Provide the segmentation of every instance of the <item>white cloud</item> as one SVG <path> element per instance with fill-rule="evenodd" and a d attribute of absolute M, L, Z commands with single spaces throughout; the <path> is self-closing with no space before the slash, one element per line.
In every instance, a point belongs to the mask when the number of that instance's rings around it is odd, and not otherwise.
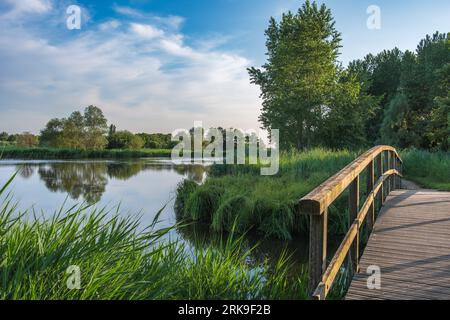
<path fill-rule="evenodd" d="M 113 9 L 115 12 L 128 17 L 139 20 L 142 22 L 155 22 L 162 25 L 175 29 L 179 29 L 185 20 L 184 18 L 179 16 L 173 15 L 166 16 L 164 17 L 155 15 L 151 13 L 143 12 L 129 7 L 116 5 L 113 5 Z"/>
<path fill-rule="evenodd" d="M 83 28 L 81 33 L 71 32 L 63 41 L 51 39 L 45 32 L 38 32 L 25 24 L 1 26 L 0 33 L 0 112 L 2 116 L 2 130 L 14 132 L 29 130 L 37 132 L 49 118 L 66 116 L 72 111 L 94 103 L 102 108 L 109 120 L 120 128 L 134 131 L 169 132 L 177 128 L 190 128 L 195 120 L 200 120 L 207 126 L 230 126 L 249 129 L 258 127 L 257 119 L 260 105 L 258 89 L 249 83 L 246 67 L 252 63 L 244 57 L 215 47 L 216 39 L 209 39 L 211 46 L 201 40 L 202 45 L 197 47 L 186 43 L 184 34 L 162 23 L 144 23 L 131 20 L 125 21 L 110 20 L 99 25 Z"/>
<path fill-rule="evenodd" d="M 134 18 L 139 18 L 143 17 L 143 14 L 139 11 L 129 7 L 124 6 L 120 6 L 116 4 L 113 5 L 113 10 L 120 14 L 121 14 Z"/>
<path fill-rule="evenodd" d="M 113 30 L 118 28 L 121 26 L 121 22 L 117 20 L 113 19 L 111 20 L 110 20 L 100 24 L 99 27 L 100 30 L 102 31 Z"/>
<path fill-rule="evenodd" d="M 7 7 L 6 11 L 0 14 L 0 20 L 5 21 L 14 21 L 19 19 L 28 14 L 43 14 L 49 12 L 52 8 L 52 4 L 50 0 L 4 0 Z"/>
<path fill-rule="evenodd" d="M 136 34 L 142 37 L 149 39 L 161 37 L 164 35 L 164 31 L 150 25 L 141 24 L 137 23 L 131 23 L 130 26 L 132 31 Z"/>
<path fill-rule="evenodd" d="M 4 0 L 11 5 L 12 5 L 12 11 L 16 13 L 22 12 L 26 12 L 31 13 L 29 12 L 41 13 L 48 12 L 52 7 L 51 2 L 48 0 L 18 0 L 20 1 L 14 0 Z"/>

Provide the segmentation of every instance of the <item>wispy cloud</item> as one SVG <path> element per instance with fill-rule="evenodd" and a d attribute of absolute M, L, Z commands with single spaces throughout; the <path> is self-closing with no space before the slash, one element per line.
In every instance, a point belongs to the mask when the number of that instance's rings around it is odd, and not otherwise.
<path fill-rule="evenodd" d="M 130 25 L 132 32 L 133 32 L 142 37 L 148 39 L 158 38 L 164 36 L 164 31 L 155 27 L 151 25 L 148 25 L 136 23 L 131 23 Z"/>
<path fill-rule="evenodd" d="M 113 10 L 117 13 L 134 19 L 141 20 L 145 20 L 149 22 L 156 22 L 175 29 L 179 29 L 185 20 L 184 18 L 179 16 L 173 15 L 166 16 L 164 17 L 155 15 L 151 13 L 145 12 L 140 11 L 129 7 L 124 6 L 120 6 L 114 3 Z"/>
<path fill-rule="evenodd" d="M 223 37 L 196 39 L 201 45 L 197 46 L 186 42 L 186 37 L 180 29 L 183 19 L 152 16 L 151 22 L 142 22 L 141 17 L 148 14 L 134 10 L 114 7 L 116 11 L 120 12 L 127 18 L 106 20 L 99 24 L 91 23 L 79 32 L 67 31 L 62 39 L 54 39 L 52 31 L 27 23 L 29 17 L 22 16 L 21 24 L 2 21 L 0 33 L 0 97 L 0 111 L 2 115 L 2 130 L 15 131 L 31 130 L 38 131 L 49 118 L 66 116 L 72 110 L 95 104 L 103 109 L 110 120 L 121 128 L 137 131 L 160 131 L 169 132 L 177 128 L 188 128 L 197 120 L 201 120 L 207 125 L 240 127 L 245 129 L 257 127 L 256 119 L 259 107 L 258 89 L 249 84 L 246 69 L 251 63 L 247 58 L 217 47 L 217 43 L 223 44 Z M 35 11 L 27 13 L 42 16 L 42 25 L 52 10 L 50 2 L 34 0 Z M 21 11 L 12 5 L 10 11 L 4 14 Z M 45 4 L 51 7 L 45 12 Z"/>

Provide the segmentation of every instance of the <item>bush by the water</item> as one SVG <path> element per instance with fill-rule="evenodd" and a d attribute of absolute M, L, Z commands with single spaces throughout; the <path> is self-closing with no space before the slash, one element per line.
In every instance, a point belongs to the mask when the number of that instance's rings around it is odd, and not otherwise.
<path fill-rule="evenodd" d="M 252 229 L 267 237 L 274 237 L 282 239 L 291 239 L 294 234 L 306 233 L 308 228 L 307 218 L 298 214 L 296 206 L 299 199 L 349 163 L 357 156 L 358 152 L 342 151 L 330 151 L 322 149 L 315 149 L 310 151 L 285 153 L 280 156 L 280 170 L 276 176 L 260 176 L 260 165 L 215 165 L 211 168 L 209 177 L 203 185 L 198 185 L 192 182 L 185 181 L 179 184 L 177 192 L 177 204 L 176 208 L 178 215 L 188 219 L 199 220 L 209 223 L 212 229 L 217 232 L 228 231 L 234 227 L 240 232 L 245 232 Z M 342 225 L 346 223 L 344 210 L 335 210 L 335 206 L 342 207 L 339 201 L 330 210 L 331 230 L 338 233 L 345 229 Z"/>

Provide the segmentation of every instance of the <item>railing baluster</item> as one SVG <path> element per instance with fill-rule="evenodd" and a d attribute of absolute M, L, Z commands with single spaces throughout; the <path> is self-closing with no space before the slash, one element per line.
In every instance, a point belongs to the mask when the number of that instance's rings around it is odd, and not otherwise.
<path fill-rule="evenodd" d="M 396 175 L 395 178 L 396 183 L 395 184 L 396 189 L 401 189 L 401 177 Z M 400 174 L 401 172 L 401 168 L 400 170 L 401 165 L 399 160 L 396 154 L 395 159 L 396 166 L 395 168 Z"/>
<path fill-rule="evenodd" d="M 384 158 L 383 173 L 389 170 L 390 166 L 389 165 L 389 151 L 385 151 L 384 154 Z M 383 189 L 384 193 L 383 192 L 384 197 L 383 204 L 390 192 L 388 180 L 385 181 L 383 185 Z"/>
<path fill-rule="evenodd" d="M 395 157 L 394 152 L 389 152 L 390 160 L 390 169 L 394 169 L 396 168 Z M 390 187 L 390 191 L 393 191 L 395 188 L 395 175 L 392 175 L 389 179 Z"/>
<path fill-rule="evenodd" d="M 309 251 L 309 290 L 312 295 L 322 279 L 322 276 L 326 269 L 327 257 L 327 234 L 328 214 L 328 210 L 326 210 L 321 214 L 318 213 L 310 215 L 310 228 Z"/>
<path fill-rule="evenodd" d="M 359 174 L 349 186 L 349 226 L 351 226 L 356 219 L 359 211 Z M 350 260 L 352 264 L 354 272 L 358 272 L 359 270 L 359 231 L 358 229 L 358 234 L 356 238 L 351 247 L 349 254 Z"/>
<path fill-rule="evenodd" d="M 378 178 L 380 178 L 383 174 L 383 167 L 382 158 L 382 154 L 380 153 L 377 158 L 377 160 L 376 165 L 377 163 Z M 382 184 L 381 190 L 378 197 L 379 201 L 379 206 L 378 210 L 381 208 L 384 203 L 384 189 Z"/>
<path fill-rule="evenodd" d="M 375 178 L 374 175 L 374 161 L 372 161 L 369 165 L 367 169 L 367 184 L 366 191 L 367 197 L 371 196 L 371 192 L 373 191 Z M 368 214 L 366 220 L 367 234 L 367 238 L 369 237 L 372 231 L 375 221 L 375 198 L 374 201 L 372 205 L 370 206 Z"/>

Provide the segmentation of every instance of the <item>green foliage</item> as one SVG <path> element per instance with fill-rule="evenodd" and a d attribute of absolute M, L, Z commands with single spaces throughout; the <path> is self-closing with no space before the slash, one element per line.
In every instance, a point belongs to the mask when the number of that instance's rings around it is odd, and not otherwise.
<path fill-rule="evenodd" d="M 129 158 L 156 157 L 169 157 L 171 154 L 171 150 L 157 149 L 125 150 L 84 150 L 61 148 L 44 148 L 40 147 L 36 148 L 20 148 L 12 146 L 8 146 L 1 149 L 0 150 L 1 157 L 5 159 L 114 159 L 118 158 L 122 159 Z"/>
<path fill-rule="evenodd" d="M 322 106 L 330 106 L 330 98 L 335 91 L 339 76 L 339 69 L 336 61 L 340 47 L 341 35 L 334 27 L 335 23 L 330 10 L 325 5 L 317 6 L 316 1 L 312 3 L 308 0 L 295 14 L 290 12 L 283 14 L 281 21 L 277 22 L 274 18 L 270 19 L 269 26 L 265 33 L 267 38 L 266 43 L 268 60 L 263 69 L 249 68 L 249 72 L 252 82 L 260 87 L 263 104 L 260 120 L 265 129 L 279 129 L 282 147 L 287 148 L 292 147 L 303 148 L 311 145 L 318 136 L 314 135 L 314 131 L 320 124 L 323 113 Z"/>
<path fill-rule="evenodd" d="M 212 185 L 207 187 L 203 186 L 198 187 L 187 200 L 185 208 L 186 212 L 190 213 L 190 218 L 194 221 L 211 221 L 212 217 L 210 213 L 215 212 L 219 204 L 219 200 L 224 192 L 224 189 L 219 185 Z"/>
<path fill-rule="evenodd" d="M 184 219 L 189 218 L 186 214 L 187 210 L 185 210 L 186 204 L 189 197 L 198 187 L 198 185 L 195 181 L 187 179 L 185 179 L 178 183 L 176 191 L 177 195 L 174 206 L 175 211 L 178 216 L 178 218 L 180 218 Z"/>
<path fill-rule="evenodd" d="M 253 215 L 253 209 L 249 198 L 243 195 L 236 195 L 225 199 L 223 202 L 221 202 L 214 214 L 211 224 L 212 229 L 217 232 L 226 231 L 230 232 L 232 228 L 240 232 L 246 232 L 254 223 L 252 213 Z"/>
<path fill-rule="evenodd" d="M 152 134 L 144 133 L 140 133 L 136 135 L 139 136 L 144 142 L 144 147 L 146 148 L 157 149 L 170 149 L 174 147 L 176 143 L 171 141 L 171 134 L 166 134 L 158 133 Z"/>
<path fill-rule="evenodd" d="M 0 277 L 0 299 L 23 299 L 42 300 L 65 299 L 74 300 L 99 299 L 103 300 L 180 299 L 306 299 L 306 275 L 298 277 L 290 275 L 293 267 L 288 256 L 283 252 L 272 268 L 266 263 L 255 267 L 248 263 L 252 249 L 243 249 L 243 238 L 230 237 L 226 240 L 220 240 L 216 247 L 199 244 L 189 249 L 180 243 L 167 242 L 161 239 L 172 229 L 157 229 L 157 219 L 143 232 L 138 230 L 139 220 L 134 218 L 123 218 L 106 210 L 83 206 L 76 206 L 66 210 L 62 209 L 50 219 L 19 213 L 9 196 L 2 196 L 0 204 Z M 81 288 L 77 290 L 69 289 L 67 283 L 72 273 L 67 272 L 69 266 L 79 266 L 81 274 Z M 0 196 L 5 193 L 14 176 L 0 190 Z"/>
<path fill-rule="evenodd" d="M 25 133 L 19 134 L 16 137 L 16 145 L 19 147 L 35 147 L 38 145 L 39 141 L 38 137 L 28 132 L 23 132 Z"/>
<path fill-rule="evenodd" d="M 417 138 L 413 133 L 409 132 L 407 125 L 405 121 L 405 117 L 408 111 L 408 102 L 407 97 L 403 94 L 398 94 L 390 101 L 386 108 L 382 125 L 381 130 L 381 137 L 383 141 L 387 144 L 392 145 L 401 145 L 399 144 L 409 145 L 413 143 Z"/>
<path fill-rule="evenodd" d="M 105 135 L 107 128 L 107 121 L 101 109 L 91 105 L 86 108 L 83 116 L 79 111 L 74 112 L 66 119 L 52 119 L 47 123 L 45 128 L 41 132 L 41 137 L 40 142 L 42 146 L 55 148 L 59 148 L 99 150 L 104 149 L 107 143 Z"/>
<path fill-rule="evenodd" d="M 402 62 L 403 54 L 397 47 L 392 50 L 385 50 L 376 55 L 369 54 L 364 59 L 354 61 L 350 63 L 348 69 L 351 73 L 356 75 L 361 86 L 363 96 L 370 101 L 371 110 L 365 118 L 365 134 L 367 142 L 371 145 L 375 144 L 380 138 L 380 126 L 384 115 L 384 111 L 391 100 L 395 95 L 400 82 L 402 71 Z M 364 108 L 363 102 L 361 105 Z"/>
<path fill-rule="evenodd" d="M 450 154 L 447 152 L 435 152 L 433 153 L 421 150 L 412 149 L 408 150 L 401 151 L 401 156 L 404 162 L 403 167 L 403 172 L 407 179 L 411 180 L 426 188 L 450 191 Z"/>
<path fill-rule="evenodd" d="M 294 151 L 283 153 L 280 158 L 280 170 L 277 176 L 269 177 L 260 175 L 259 165 L 242 165 L 238 166 L 220 165 L 215 165 L 211 168 L 209 177 L 202 186 L 194 186 L 192 182 L 184 182 L 180 184 L 177 190 L 176 210 L 178 215 L 187 219 L 198 220 L 210 224 L 212 230 L 218 232 L 234 230 L 241 233 L 251 230 L 258 232 L 264 237 L 269 237 L 283 239 L 291 239 L 294 234 L 305 234 L 308 230 L 307 217 L 296 215 L 296 204 L 298 199 L 316 187 L 350 162 L 358 155 L 356 152 L 342 151 L 335 152 L 322 149 L 315 149 L 303 152 Z M 339 234 L 346 231 L 342 226 L 346 220 L 341 209 L 345 208 L 345 204 L 338 203 L 339 208 L 330 213 L 330 229 Z"/>
<path fill-rule="evenodd" d="M 366 95 L 362 94 L 360 86 L 356 80 L 356 75 L 351 72 L 343 71 L 339 82 L 336 87 L 337 89 L 330 100 L 330 104 L 322 118 L 320 126 L 317 131 L 317 134 L 320 138 L 320 144 L 326 147 L 338 149 L 347 148 L 351 148 L 355 149 L 366 144 L 365 121 L 373 112 L 376 107 L 376 102 L 370 100 Z"/>
<path fill-rule="evenodd" d="M 330 10 L 323 5 L 319 7 L 316 2 L 306 1 L 296 14 L 289 11 L 283 15 L 279 22 L 271 18 L 265 34 L 268 60 L 261 69 L 252 68 L 248 69 L 252 82 L 260 87 L 263 104 L 259 120 L 266 130 L 280 129 L 280 146 L 284 149 L 320 146 L 337 149 L 344 148 L 359 148 L 380 143 L 391 144 L 401 148 L 412 147 L 431 150 L 449 150 L 450 122 L 450 105 L 449 101 L 450 83 L 450 33 L 446 34 L 437 32 L 432 36 L 427 35 L 418 46 L 416 52 L 403 52 L 396 48 L 375 55 L 369 54 L 363 59 L 351 62 L 344 71 L 337 61 L 341 39 Z"/>
<path fill-rule="evenodd" d="M 423 149 L 449 151 L 450 120 L 449 122 L 450 109 L 449 97 L 450 87 L 450 34 L 441 34 L 437 32 L 432 36 L 428 36 L 420 42 L 415 53 L 406 52 L 401 62 L 402 66 L 400 82 L 397 87 L 397 92 L 386 105 L 381 130 L 382 143 L 391 143 L 401 148 L 413 147 Z"/>
<path fill-rule="evenodd" d="M 7 141 L 7 140 L 9 136 L 10 135 L 6 132 L 1 132 L 0 135 L 0 141 Z"/>
<path fill-rule="evenodd" d="M 132 133 L 128 131 L 118 131 L 113 133 L 108 136 L 108 149 L 127 149 L 136 150 L 140 149 L 144 147 L 144 142 L 141 137 Z"/>
<path fill-rule="evenodd" d="M 102 110 L 97 107 L 90 105 L 85 109 L 83 121 L 80 123 L 85 125 L 85 138 L 84 136 L 86 150 L 87 149 L 95 150 L 99 149 L 103 149 L 107 145 L 107 141 L 105 135 L 107 131 L 107 121 L 103 114 Z"/>

